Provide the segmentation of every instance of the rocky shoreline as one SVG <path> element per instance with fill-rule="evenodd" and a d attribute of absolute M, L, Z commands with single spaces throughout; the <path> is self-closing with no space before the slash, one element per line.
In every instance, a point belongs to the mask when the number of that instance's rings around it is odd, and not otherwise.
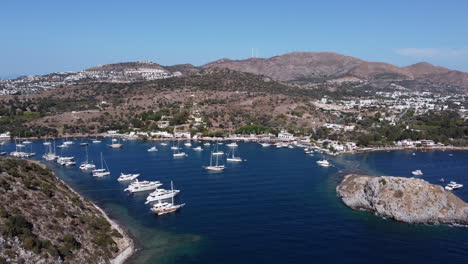
<path fill-rule="evenodd" d="M 347 206 L 355 210 L 359 210 L 371 212 L 383 217 L 414 224 L 438 224 L 461 225 L 468 225 L 468 204 L 449 191 L 444 190 L 441 186 L 428 183 L 422 179 L 387 176 L 378 177 L 366 175 L 354 174 L 350 174 L 345 176 L 341 183 L 336 188 L 337 194 Z"/>
<path fill-rule="evenodd" d="M 119 250 L 118 252 L 110 261 L 111 264 L 123 264 L 128 259 L 135 253 L 135 245 L 134 241 L 130 236 L 126 230 L 115 221 L 110 218 L 105 212 L 104 210 L 91 201 L 89 201 L 102 215 L 110 224 L 116 230 L 122 235 L 122 239 L 116 239 L 117 246 Z M 86 199 L 82 196 L 70 186 L 67 184 L 54 173 L 53 173 L 56 178 L 69 188 L 69 190 L 73 192 L 83 200 Z M 31 161 L 45 168 L 49 168 L 46 165 L 38 161 Z"/>

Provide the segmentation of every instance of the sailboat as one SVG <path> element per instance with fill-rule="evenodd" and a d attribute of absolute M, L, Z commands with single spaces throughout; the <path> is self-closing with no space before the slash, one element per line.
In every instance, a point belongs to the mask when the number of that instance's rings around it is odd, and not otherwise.
<path fill-rule="evenodd" d="M 103 141 L 99 140 L 96 136 L 96 138 L 92 140 L 92 143 L 95 144 L 101 143 Z"/>
<path fill-rule="evenodd" d="M 58 158 L 58 157 L 55 153 L 55 149 L 53 153 L 52 151 L 52 145 L 50 144 L 45 146 L 49 147 L 48 148 L 48 152 L 42 156 L 45 160 L 50 161 L 52 161 Z M 55 145 L 54 146 L 55 148 Z"/>
<path fill-rule="evenodd" d="M 92 171 L 92 175 L 96 177 L 101 177 L 105 176 L 110 175 L 110 173 L 108 169 L 108 167 L 107 170 L 104 167 L 104 160 L 101 151 L 101 167 L 100 169 L 96 169 Z M 107 164 L 106 163 L 106 168 L 107 166 Z"/>
<path fill-rule="evenodd" d="M 178 145 L 176 148 L 175 143 L 174 141 L 171 147 L 171 150 L 178 150 L 179 149 Z"/>
<path fill-rule="evenodd" d="M 219 165 L 218 160 L 219 162 L 219 158 L 217 154 L 216 157 L 216 162 L 214 166 L 213 163 L 213 157 L 214 153 L 212 152 L 211 151 L 210 165 L 208 166 L 204 166 L 205 169 L 215 171 L 223 171 L 225 167 L 224 165 Z"/>
<path fill-rule="evenodd" d="M 173 157 L 183 157 L 188 155 L 184 152 L 180 152 L 180 149 L 178 145 L 177 148 L 173 154 Z"/>
<path fill-rule="evenodd" d="M 184 205 L 185 207 L 185 203 L 177 205 L 174 204 L 174 196 L 176 195 L 173 195 L 170 203 L 168 202 L 162 202 L 160 199 L 156 205 L 155 203 L 151 209 L 151 211 L 159 215 L 162 215 L 168 213 L 174 212 L 183 207 Z M 171 192 L 174 192 L 172 184 L 172 180 L 171 183 Z"/>
<path fill-rule="evenodd" d="M 87 145 L 85 149 L 86 151 L 86 161 L 82 163 L 81 164 L 79 168 L 84 171 L 89 170 L 95 169 L 96 168 L 95 164 L 91 163 L 89 163 L 88 156 L 88 149 Z"/>
<path fill-rule="evenodd" d="M 242 162 L 242 159 L 239 157 L 235 157 L 234 152 L 235 152 L 233 148 L 232 152 L 232 156 L 231 157 L 227 157 L 227 161 L 230 162 Z"/>
<path fill-rule="evenodd" d="M 219 148 L 218 147 L 220 143 L 217 143 L 216 146 L 216 151 L 211 153 L 214 155 L 224 155 L 224 152 L 223 151 L 219 151 Z"/>

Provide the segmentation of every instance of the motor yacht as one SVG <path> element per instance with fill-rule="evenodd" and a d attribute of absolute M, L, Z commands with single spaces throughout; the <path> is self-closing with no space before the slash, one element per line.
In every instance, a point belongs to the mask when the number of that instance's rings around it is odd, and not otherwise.
<path fill-rule="evenodd" d="M 326 160 L 320 160 L 318 161 L 315 162 L 320 166 L 325 167 L 329 167 L 332 165 Z"/>
<path fill-rule="evenodd" d="M 146 151 L 149 152 L 155 152 L 159 150 L 155 147 L 157 146 L 154 146 L 150 148 Z"/>
<path fill-rule="evenodd" d="M 411 175 L 418 176 L 422 176 L 423 174 L 424 173 L 420 170 L 415 170 L 411 172 L 413 174 Z"/>
<path fill-rule="evenodd" d="M 130 184 L 124 191 L 128 191 L 131 193 L 142 192 L 146 191 L 150 191 L 156 189 L 163 185 L 158 181 L 140 181 L 136 180 Z"/>
<path fill-rule="evenodd" d="M 121 173 L 118 179 L 117 180 L 122 182 L 123 181 L 130 181 L 134 180 L 140 176 L 140 174 L 127 174 Z"/>

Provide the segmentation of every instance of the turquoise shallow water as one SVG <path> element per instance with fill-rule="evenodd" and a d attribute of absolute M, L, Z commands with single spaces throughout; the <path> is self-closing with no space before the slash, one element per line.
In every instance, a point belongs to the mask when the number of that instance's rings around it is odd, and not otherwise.
<path fill-rule="evenodd" d="M 149 153 L 145 150 L 155 144 L 141 141 L 126 142 L 123 149 L 118 150 L 107 147 L 108 139 L 101 144 L 89 144 L 90 159 L 98 162 L 101 150 L 113 175 L 98 180 L 76 168 L 64 168 L 52 163 L 48 163 L 59 176 L 79 192 L 99 205 L 112 217 L 125 226 L 136 240 L 140 250 L 129 263 L 356 263 L 439 263 L 447 261 L 454 263 L 468 263 L 468 228 L 459 227 L 410 225 L 381 218 L 369 213 L 353 211 L 342 204 L 335 194 L 335 187 L 342 173 L 352 171 L 365 171 L 380 175 L 410 176 L 411 170 L 420 169 L 424 172 L 423 178 L 435 184 L 440 177 L 467 185 L 468 152 L 418 152 L 414 155 L 408 151 L 380 152 L 327 158 L 337 166 L 330 168 L 319 168 L 315 163 L 321 156 L 305 156 L 300 149 L 263 148 L 258 144 L 240 143 L 237 153 L 246 161 L 239 164 L 228 164 L 224 173 L 209 173 L 201 168 L 209 162 L 209 150 L 198 153 L 184 147 L 189 156 L 175 160 L 168 146 L 161 146 L 156 142 L 160 151 Z M 152 215 L 144 201 L 147 194 L 128 196 L 122 191 L 126 186 L 115 181 L 120 172 L 142 173 L 141 179 L 161 180 L 167 189 L 172 179 L 176 188 L 183 190 L 175 202 L 188 204 L 177 213 L 161 216 Z M 64 155 L 74 156 L 81 162 L 84 158 L 84 148 L 76 144 L 66 149 Z M 42 155 L 44 148 L 41 142 L 33 142 L 33 150 Z M 468 201 L 467 187 L 456 192 L 463 200 Z M 11 143 L 4 147 L 10 152 L 14 147 Z"/>

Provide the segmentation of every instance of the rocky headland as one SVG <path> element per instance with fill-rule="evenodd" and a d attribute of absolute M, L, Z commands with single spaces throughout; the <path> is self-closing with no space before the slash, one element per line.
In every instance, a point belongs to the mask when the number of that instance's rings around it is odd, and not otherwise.
<path fill-rule="evenodd" d="M 377 177 L 373 176 L 354 174 L 346 175 L 336 189 L 337 194 L 347 206 L 353 209 L 372 212 L 380 216 L 408 223 L 421 224 L 443 224 L 468 225 L 468 204 L 449 191 L 438 185 L 431 184 L 421 179 L 415 178 L 410 178 L 386 176 Z"/>

